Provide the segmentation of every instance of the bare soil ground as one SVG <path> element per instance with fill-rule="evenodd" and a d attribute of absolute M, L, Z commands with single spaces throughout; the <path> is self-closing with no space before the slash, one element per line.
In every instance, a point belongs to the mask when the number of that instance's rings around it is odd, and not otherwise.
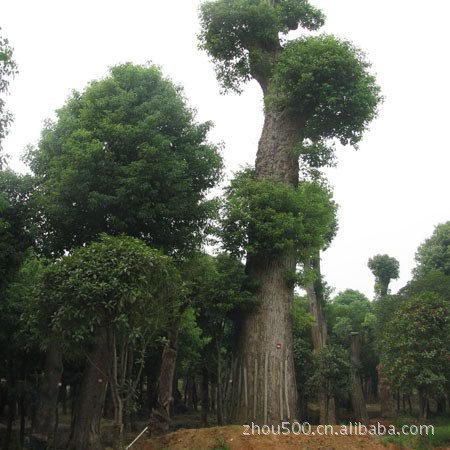
<path fill-rule="evenodd" d="M 259 435 L 243 436 L 243 426 L 228 426 L 211 428 L 180 430 L 160 437 L 150 438 L 145 438 L 134 446 L 132 450 L 229 450 L 348 450 L 387 450 L 387 448 L 374 438 L 367 436 L 339 436 L 297 435 Z"/>

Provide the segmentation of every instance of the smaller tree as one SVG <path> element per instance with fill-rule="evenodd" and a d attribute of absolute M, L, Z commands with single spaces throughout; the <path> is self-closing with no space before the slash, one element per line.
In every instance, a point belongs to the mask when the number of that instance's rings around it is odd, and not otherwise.
<path fill-rule="evenodd" d="M 399 278 L 399 262 L 394 258 L 387 255 L 379 255 L 381 254 L 375 256 L 368 261 L 368 266 L 374 275 L 376 280 L 375 285 L 375 292 L 377 297 L 384 297 L 388 294 L 390 281 L 394 278 L 394 280 Z"/>
<path fill-rule="evenodd" d="M 402 302 L 387 324 L 382 340 L 381 351 L 382 372 L 392 387 L 408 394 L 414 389 L 418 389 L 420 396 L 420 415 L 422 419 L 426 419 L 428 398 L 431 393 L 442 394 L 446 382 L 450 381 L 450 304 L 437 295 L 425 292 Z"/>
<path fill-rule="evenodd" d="M 43 279 L 47 303 L 53 303 L 52 325 L 54 332 L 64 344 L 66 351 L 81 353 L 87 359 L 74 418 L 72 436 L 68 445 L 68 449 L 83 450 L 96 448 L 98 444 L 98 429 L 107 380 L 110 384 L 115 410 L 115 442 L 119 448 L 122 442 L 124 405 L 131 403 L 143 370 L 145 353 L 150 343 L 167 323 L 169 311 L 179 295 L 179 275 L 170 258 L 147 246 L 140 240 L 124 236 L 112 237 L 103 234 L 100 240 L 75 250 L 71 255 L 63 258 L 50 268 Z"/>
<path fill-rule="evenodd" d="M 338 345 L 328 345 L 315 353 L 313 357 L 312 375 L 307 384 L 309 392 L 322 392 L 325 396 L 325 401 L 328 402 L 332 399 L 342 397 L 348 395 L 348 386 L 350 385 L 351 369 L 349 354 L 344 348 Z M 329 423 L 327 417 L 325 423 Z"/>

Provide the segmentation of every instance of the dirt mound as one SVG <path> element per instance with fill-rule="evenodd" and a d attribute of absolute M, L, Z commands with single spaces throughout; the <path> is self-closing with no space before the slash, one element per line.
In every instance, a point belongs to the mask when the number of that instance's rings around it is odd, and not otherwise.
<path fill-rule="evenodd" d="M 366 436 L 336 436 L 300 435 L 253 435 L 247 436 L 243 435 L 244 430 L 242 426 L 221 427 L 198 429 L 180 430 L 161 437 L 143 440 L 135 446 L 136 450 L 387 450 L 384 446 L 373 438 Z"/>

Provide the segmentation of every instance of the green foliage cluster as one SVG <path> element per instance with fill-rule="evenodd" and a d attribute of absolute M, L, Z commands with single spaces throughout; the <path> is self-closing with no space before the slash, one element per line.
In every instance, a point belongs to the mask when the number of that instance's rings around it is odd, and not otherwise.
<path fill-rule="evenodd" d="M 377 375 L 377 366 L 379 362 L 377 343 L 376 339 L 378 325 L 373 303 L 362 293 L 355 290 L 348 289 L 339 293 L 326 304 L 324 309 L 329 331 L 329 337 L 331 342 L 344 348 L 350 349 L 351 341 L 350 332 L 359 332 L 363 350 L 361 353 L 361 374 L 364 379 L 376 379 Z"/>
<path fill-rule="evenodd" d="M 280 182 L 268 179 L 260 180 L 255 178 L 253 170 L 245 170 L 237 175 L 227 190 L 223 208 L 222 229 L 221 233 L 225 248 L 233 254 L 240 256 L 247 254 L 265 256 L 282 254 L 286 252 L 293 252 L 302 260 L 314 252 L 323 248 L 332 240 L 336 227 L 336 207 L 330 191 L 327 187 L 315 182 L 305 182 L 296 188 Z"/>
<path fill-rule="evenodd" d="M 433 270 L 439 271 L 446 275 L 450 275 L 450 221 L 437 225 L 432 236 L 421 245 L 420 245 L 416 254 L 416 260 L 417 266 L 414 272 L 415 277 L 417 278 Z"/>
<path fill-rule="evenodd" d="M 336 345 L 328 345 L 313 354 L 313 366 L 312 375 L 309 379 L 307 385 L 308 390 L 312 393 L 320 392 L 324 392 L 328 398 L 334 397 L 341 398 L 346 396 L 348 392 L 348 387 L 350 384 L 351 367 L 348 352 L 340 346 Z"/>
<path fill-rule="evenodd" d="M 32 231 L 35 214 L 30 203 L 30 196 L 34 187 L 33 179 L 28 175 L 20 176 L 9 170 L 2 170 L 0 173 L 0 290 L 4 283 L 12 276 L 14 276 L 25 256 L 28 248 L 32 245 L 33 240 Z"/>
<path fill-rule="evenodd" d="M 183 294 L 178 272 L 170 258 L 149 247 L 139 240 L 131 237 L 121 236 L 114 237 L 102 235 L 99 240 L 77 249 L 50 266 L 44 274 L 40 288 L 34 303 L 29 307 L 28 320 L 41 335 L 42 343 L 55 338 L 66 344 L 68 348 L 83 346 L 89 343 L 99 330 L 111 329 L 127 337 L 132 342 L 145 338 L 148 333 L 154 335 L 167 322 L 170 311 Z"/>
<path fill-rule="evenodd" d="M 316 141 L 337 139 L 344 145 L 356 145 L 361 139 L 369 124 L 376 117 L 377 107 L 381 99 L 379 88 L 376 84 L 375 78 L 368 70 L 370 66 L 363 53 L 348 41 L 342 41 L 327 34 L 314 37 L 304 37 L 287 43 L 280 55 L 274 68 L 271 89 L 265 103 L 298 118 L 304 125 L 304 137 Z"/>
<path fill-rule="evenodd" d="M 306 30 L 318 30 L 324 23 L 324 17 L 321 11 L 314 7 L 306 0 L 281 0 L 274 2 L 263 0 L 216 0 L 205 2 L 201 7 L 201 21 L 200 46 L 213 58 L 218 79 L 224 89 L 240 92 L 243 83 L 253 79 L 259 82 L 264 92 L 266 109 L 290 116 L 302 130 L 302 136 L 298 144 L 306 149 L 311 140 L 316 154 L 315 163 L 321 160 L 325 164 L 329 162 L 335 139 L 346 145 L 357 146 L 369 124 L 376 115 L 381 100 L 380 89 L 370 71 L 370 65 L 362 51 L 349 42 L 329 35 L 306 36 L 293 40 L 287 39 L 287 33 L 300 27 Z M 317 149 L 323 150 L 324 158 L 317 158 Z M 302 151 L 306 156 L 308 162 L 308 152 Z"/>
<path fill-rule="evenodd" d="M 222 354 L 228 355 L 234 350 L 233 345 L 238 319 L 241 314 L 255 306 L 255 298 L 242 262 L 226 253 L 219 254 L 214 257 L 203 253 L 198 253 L 190 258 L 184 265 L 182 272 L 187 297 L 190 301 L 190 309 L 194 314 L 195 320 L 187 329 L 183 323 L 185 338 L 191 337 L 193 343 L 199 344 L 198 353 L 202 358 L 203 363 L 207 361 L 215 364 L 209 364 L 210 371 L 215 373 L 218 360 Z M 201 341 L 197 337 L 196 327 L 201 331 Z M 188 349 L 192 347 L 188 342 Z M 200 363 L 196 358 L 195 362 Z"/>
<path fill-rule="evenodd" d="M 48 252 L 63 252 L 91 241 L 103 232 L 113 235 L 124 233 L 142 239 L 150 245 L 171 252 L 181 251 L 198 246 L 202 239 L 202 234 L 216 210 L 216 202 L 206 197 L 208 192 L 221 178 L 222 160 L 217 147 L 206 140 L 211 123 L 196 123 L 193 110 L 188 108 L 180 88 L 165 78 L 156 66 L 146 67 L 125 64 L 111 68 L 109 77 L 91 83 L 82 94 L 75 91 L 64 107 L 57 111 L 58 120 L 45 127 L 38 147 L 30 151 L 28 158 L 30 166 L 38 180 L 38 189 L 35 195 L 35 201 L 45 213 L 41 226 Z"/>
<path fill-rule="evenodd" d="M 202 4 L 200 17 L 202 29 L 200 36 L 200 47 L 208 52 L 212 57 L 215 64 L 218 78 L 225 90 L 231 90 L 240 91 L 240 85 L 254 78 L 270 75 L 273 63 L 271 58 L 266 54 L 274 54 L 279 48 L 279 33 L 285 34 L 298 28 L 299 24 L 306 29 L 315 30 L 324 24 L 324 15 L 305 0 L 280 0 L 273 6 L 265 0 L 220 0 L 218 1 L 208 1 Z"/>
<path fill-rule="evenodd" d="M 11 78 L 17 74 L 17 66 L 13 58 L 13 50 L 9 43 L 9 41 L 0 34 L 0 170 L 4 162 L 4 155 L 2 155 L 2 141 L 7 136 L 8 128 L 13 119 L 12 114 L 5 109 L 5 101 L 3 97 L 8 91 Z M 1 27 L 0 32 L 1 34 Z"/>

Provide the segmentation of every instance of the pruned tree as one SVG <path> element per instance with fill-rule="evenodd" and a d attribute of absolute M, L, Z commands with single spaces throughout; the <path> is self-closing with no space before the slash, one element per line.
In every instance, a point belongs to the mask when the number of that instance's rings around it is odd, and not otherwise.
<path fill-rule="evenodd" d="M 368 260 L 368 266 L 374 275 L 376 280 L 375 285 L 375 293 L 377 297 L 385 297 L 389 291 L 389 285 L 392 279 L 398 279 L 400 275 L 399 270 L 399 263 L 396 259 L 385 254 L 386 255 L 377 255 Z"/>
<path fill-rule="evenodd" d="M 224 90 L 241 91 L 244 83 L 254 78 L 260 85 L 265 99 L 265 120 L 256 158 L 255 179 L 267 188 L 286 190 L 277 200 L 281 203 L 274 209 L 285 214 L 296 214 L 284 200 L 299 187 L 299 160 L 314 165 L 326 164 L 335 140 L 344 144 L 357 145 L 369 123 L 375 116 L 380 97 L 379 91 L 364 55 L 350 43 L 331 36 L 304 36 L 292 41 L 286 39 L 287 33 L 300 27 L 306 30 L 317 30 L 324 24 L 324 15 L 305 0 L 280 0 L 276 2 L 264 0 L 216 0 L 203 3 L 201 10 L 201 23 L 200 46 L 208 52 L 215 64 L 218 78 Z M 259 423 L 276 423 L 297 417 L 297 396 L 293 362 L 291 312 L 294 287 L 284 274 L 295 272 L 299 251 L 304 250 L 293 237 L 289 246 L 281 248 L 276 242 L 268 253 L 260 253 L 257 249 L 274 243 L 284 227 L 280 214 L 273 235 L 265 242 L 251 229 L 246 250 L 248 274 L 259 287 L 258 298 L 260 304 L 242 319 L 238 369 L 234 379 L 236 392 L 233 417 L 237 421 L 253 420 Z M 243 370 L 247 373 L 247 388 L 257 400 L 256 414 L 250 414 L 245 397 L 245 389 L 239 387 Z M 264 231 L 266 221 L 263 217 L 259 231 Z"/>

